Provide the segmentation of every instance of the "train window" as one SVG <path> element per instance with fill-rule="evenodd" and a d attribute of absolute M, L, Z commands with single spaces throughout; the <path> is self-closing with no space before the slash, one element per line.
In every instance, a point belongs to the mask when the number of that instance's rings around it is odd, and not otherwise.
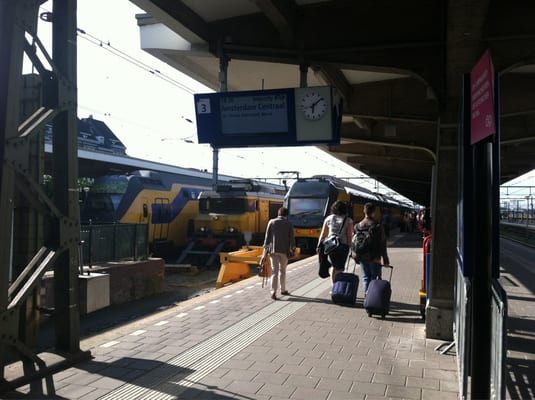
<path fill-rule="evenodd" d="M 162 180 L 158 179 L 143 177 L 139 177 L 139 181 L 144 184 L 147 185 L 159 186 L 163 186 Z"/>
<path fill-rule="evenodd" d="M 248 204 L 247 199 L 241 198 L 203 198 L 199 200 L 199 209 L 201 213 L 217 213 L 236 214 L 243 213 L 248 211 Z"/>
<path fill-rule="evenodd" d="M 326 198 L 289 198 L 289 211 L 290 215 L 324 215 L 328 199 Z"/>
<path fill-rule="evenodd" d="M 143 205 L 143 217 L 146 218 L 148 217 L 148 206 L 145 202 Z"/>
<path fill-rule="evenodd" d="M 122 198 L 122 195 L 116 195 L 100 194 L 90 193 L 85 203 L 84 207 L 86 210 L 90 210 L 98 212 L 107 211 L 115 211 L 117 208 Z"/>
<path fill-rule="evenodd" d="M 330 187 L 328 182 L 324 181 L 323 182 L 309 181 L 302 181 L 304 182 L 297 181 L 291 188 L 290 192 L 290 196 L 296 196 L 319 197 L 328 196 Z"/>
<path fill-rule="evenodd" d="M 248 202 L 248 206 L 247 211 L 253 212 L 257 210 L 258 210 L 258 201 L 256 200 L 249 200 Z"/>
<path fill-rule="evenodd" d="M 199 197 L 200 191 L 195 189 L 188 189 L 183 191 L 183 196 L 189 199 L 193 200 L 197 200 Z"/>
<path fill-rule="evenodd" d="M 210 198 L 201 198 L 199 201 L 199 211 L 202 213 L 209 213 L 210 207 Z"/>
<path fill-rule="evenodd" d="M 186 189 L 181 189 L 182 198 L 183 197 L 187 199 L 191 199 L 194 200 L 198 198 L 199 193 L 197 190 L 188 188 L 184 188 Z"/>
<path fill-rule="evenodd" d="M 97 178 L 93 184 L 90 191 L 91 193 L 108 194 L 124 194 L 128 187 L 128 179 L 123 176 L 106 176 L 108 177 Z"/>

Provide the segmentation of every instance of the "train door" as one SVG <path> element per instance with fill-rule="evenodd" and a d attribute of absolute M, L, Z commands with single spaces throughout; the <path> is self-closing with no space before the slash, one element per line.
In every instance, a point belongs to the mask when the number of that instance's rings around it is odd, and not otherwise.
<path fill-rule="evenodd" d="M 276 218 L 278 215 L 278 211 L 281 206 L 281 204 L 276 202 L 271 202 L 270 200 L 269 205 L 269 217 L 267 218 L 271 219 Z"/>
<path fill-rule="evenodd" d="M 256 237 L 254 242 L 258 242 L 260 239 L 260 233 L 264 231 L 265 227 L 264 229 L 262 226 L 267 215 L 266 207 L 264 201 L 257 197 L 255 201 L 256 205 L 256 211 L 254 214 L 254 232 Z"/>
<path fill-rule="evenodd" d="M 152 216 L 153 238 L 154 241 L 163 241 L 168 239 L 169 231 L 169 226 L 171 219 L 171 211 L 170 202 L 168 198 L 155 198 L 152 207 Z"/>
<path fill-rule="evenodd" d="M 255 205 L 255 212 L 251 214 L 250 226 L 253 232 L 253 238 L 251 244 L 255 245 L 259 245 L 263 242 L 265 229 L 267 224 L 268 211 L 266 202 L 260 198 L 256 197 L 254 201 Z"/>

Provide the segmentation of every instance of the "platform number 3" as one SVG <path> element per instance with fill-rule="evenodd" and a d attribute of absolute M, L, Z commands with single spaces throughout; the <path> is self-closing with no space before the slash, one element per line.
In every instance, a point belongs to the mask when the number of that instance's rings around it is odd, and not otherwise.
<path fill-rule="evenodd" d="M 197 114 L 210 114 L 211 112 L 211 108 L 210 99 L 205 98 L 203 99 L 199 99 L 197 102 Z"/>

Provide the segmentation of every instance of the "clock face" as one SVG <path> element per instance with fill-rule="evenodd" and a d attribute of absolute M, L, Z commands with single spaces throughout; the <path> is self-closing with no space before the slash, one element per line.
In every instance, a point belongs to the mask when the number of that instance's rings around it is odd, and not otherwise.
<path fill-rule="evenodd" d="M 327 103 L 324 97 L 320 94 L 314 91 L 308 91 L 302 95 L 300 104 L 301 110 L 305 119 L 313 121 L 319 120 L 323 117 L 327 110 Z"/>

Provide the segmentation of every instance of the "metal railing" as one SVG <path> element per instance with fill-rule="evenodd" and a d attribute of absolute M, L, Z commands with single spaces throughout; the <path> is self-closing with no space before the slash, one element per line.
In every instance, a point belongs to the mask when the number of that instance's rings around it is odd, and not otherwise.
<path fill-rule="evenodd" d="M 505 399 L 505 365 L 507 358 L 507 328 L 506 323 L 508 310 L 507 301 L 507 295 L 499 281 L 494 279 L 492 283 L 491 292 L 491 323 L 493 335 L 492 334 L 491 351 L 491 399 Z"/>
<path fill-rule="evenodd" d="M 460 399 L 467 399 L 468 378 L 471 368 L 471 351 L 470 347 L 471 339 L 471 310 L 472 306 L 471 285 L 470 279 L 463 276 L 461 265 L 458 266 L 456 274 L 455 298 L 454 319 L 454 341 L 456 345 L 457 359 L 457 369 L 459 381 L 459 391 Z M 458 263 L 463 263 L 459 259 Z"/>
<path fill-rule="evenodd" d="M 148 224 L 104 224 L 102 225 L 82 225 L 81 230 L 81 258 L 83 265 L 91 266 L 97 262 L 108 262 L 124 260 L 135 260 L 148 257 Z"/>

